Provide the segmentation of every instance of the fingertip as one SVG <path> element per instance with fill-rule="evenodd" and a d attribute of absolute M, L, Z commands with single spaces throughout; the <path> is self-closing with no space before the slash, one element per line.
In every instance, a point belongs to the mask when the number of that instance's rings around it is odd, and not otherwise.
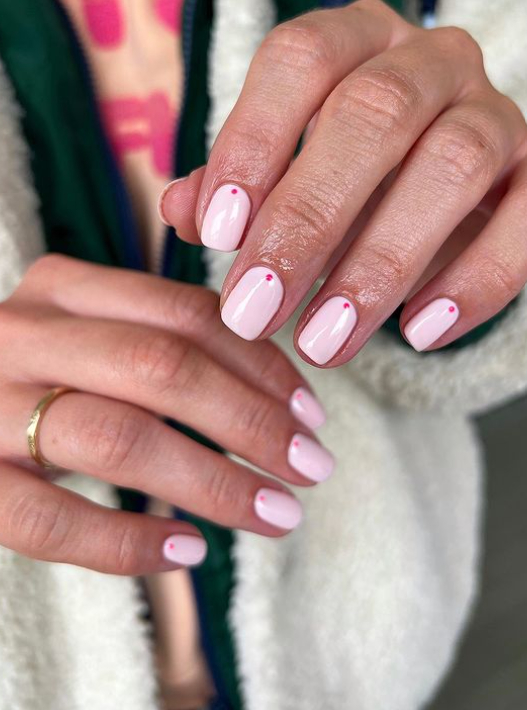
<path fill-rule="evenodd" d="M 200 168 L 187 176 L 168 183 L 160 194 L 157 207 L 159 218 L 163 224 L 174 228 L 179 238 L 190 243 L 201 244 L 195 222 L 195 216 L 197 201 L 205 168 Z"/>

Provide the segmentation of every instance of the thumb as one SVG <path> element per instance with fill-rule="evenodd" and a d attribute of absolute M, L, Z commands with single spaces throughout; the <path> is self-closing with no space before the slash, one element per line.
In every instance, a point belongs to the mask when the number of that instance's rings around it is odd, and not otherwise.
<path fill-rule="evenodd" d="M 168 226 L 173 226 L 181 239 L 192 244 L 201 244 L 197 230 L 195 217 L 198 197 L 200 190 L 205 170 L 205 165 L 192 172 L 189 176 L 173 181 L 166 186 L 160 196 L 158 203 L 159 218 Z"/>

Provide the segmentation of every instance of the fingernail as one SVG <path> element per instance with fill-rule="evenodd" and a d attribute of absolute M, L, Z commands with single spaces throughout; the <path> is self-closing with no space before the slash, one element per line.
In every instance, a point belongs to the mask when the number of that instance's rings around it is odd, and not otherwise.
<path fill-rule="evenodd" d="M 284 292 L 283 284 L 277 274 L 266 267 L 253 267 L 243 275 L 231 292 L 224 305 L 221 314 L 224 324 L 241 337 L 247 340 L 253 340 L 259 336 L 277 312 L 281 304 Z"/>
<path fill-rule="evenodd" d="M 203 538 L 196 535 L 174 534 L 166 539 L 163 546 L 163 553 L 165 558 L 171 562 L 185 566 L 191 566 L 200 564 L 205 558 L 207 554 L 207 546 L 206 542 Z"/>
<path fill-rule="evenodd" d="M 323 425 L 326 420 L 326 415 L 322 406 L 312 393 L 304 387 L 299 387 L 293 393 L 289 402 L 290 410 L 295 417 L 311 429 L 315 429 Z"/>
<path fill-rule="evenodd" d="M 176 179 L 168 183 L 164 188 L 159 197 L 157 205 L 157 210 L 160 221 L 167 226 L 173 226 L 167 220 L 164 213 L 164 201 L 167 194 L 173 185 L 187 179 L 187 176 L 180 178 Z"/>
<path fill-rule="evenodd" d="M 357 322 L 357 313 L 355 308 L 349 300 L 340 296 L 335 296 L 326 301 L 313 316 L 302 331 L 299 337 L 298 344 L 301 350 L 317 364 L 324 364 L 333 358 L 340 349 L 352 332 Z"/>
<path fill-rule="evenodd" d="M 261 488 L 256 495 L 254 505 L 256 514 L 263 520 L 274 526 L 287 530 L 291 530 L 297 527 L 302 519 L 303 513 L 301 505 L 297 499 L 290 495 L 275 489 Z"/>
<path fill-rule="evenodd" d="M 430 346 L 455 324 L 459 316 L 459 309 L 455 302 L 446 298 L 441 298 L 434 301 L 423 309 L 408 322 L 404 330 L 405 337 L 415 350 L 419 352 Z"/>
<path fill-rule="evenodd" d="M 293 437 L 288 450 L 288 461 L 289 465 L 302 475 L 311 480 L 317 482 L 322 482 L 329 478 L 333 472 L 335 465 L 335 460 L 333 456 L 330 452 L 315 441 L 307 436 L 297 433 Z"/>
<path fill-rule="evenodd" d="M 250 199 L 245 190 L 234 184 L 227 184 L 220 187 L 213 196 L 205 215 L 201 232 L 201 240 L 204 245 L 210 248 L 221 251 L 228 252 L 235 250 L 240 242 L 249 218 L 251 207 Z"/>

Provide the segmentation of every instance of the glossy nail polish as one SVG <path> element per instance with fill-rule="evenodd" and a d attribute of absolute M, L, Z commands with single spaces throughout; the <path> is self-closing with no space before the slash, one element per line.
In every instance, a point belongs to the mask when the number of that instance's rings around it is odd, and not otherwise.
<path fill-rule="evenodd" d="M 404 330 L 405 337 L 415 350 L 419 352 L 427 348 L 435 342 L 447 331 L 455 324 L 459 317 L 459 309 L 456 303 L 447 298 L 440 298 L 432 302 L 413 317 L 407 324 Z"/>
<path fill-rule="evenodd" d="M 314 440 L 303 434 L 297 432 L 293 437 L 288 450 L 288 461 L 289 465 L 302 475 L 311 480 L 317 482 L 322 482 L 329 478 L 333 472 L 335 464 L 335 459 L 331 453 Z"/>
<path fill-rule="evenodd" d="M 352 332 L 357 322 L 357 313 L 352 303 L 344 297 L 338 296 L 329 299 L 317 310 L 300 334 L 298 344 L 301 350 L 312 360 L 318 364 L 325 364 L 335 356 Z"/>
<path fill-rule="evenodd" d="M 163 553 L 165 558 L 171 562 L 184 566 L 191 566 L 200 564 L 205 558 L 207 554 L 207 545 L 204 539 L 196 535 L 184 534 L 174 534 L 167 538 L 163 545 Z"/>
<path fill-rule="evenodd" d="M 289 401 L 290 411 L 296 418 L 308 427 L 312 429 L 316 429 L 324 424 L 326 420 L 325 412 L 322 406 L 316 398 L 310 391 L 303 387 L 299 387 L 293 393 Z"/>
<path fill-rule="evenodd" d="M 213 195 L 205 215 L 201 232 L 201 240 L 204 245 L 212 249 L 227 252 L 235 250 L 238 246 L 241 240 L 250 215 L 251 205 L 249 197 L 245 190 L 234 184 L 227 184 L 220 187 Z"/>
<path fill-rule="evenodd" d="M 255 511 L 259 518 L 272 525 L 285 530 L 291 530 L 297 527 L 300 523 L 302 519 L 303 513 L 301 505 L 298 500 L 291 495 L 274 489 L 263 488 L 258 491 L 255 498 L 254 505 Z"/>
<path fill-rule="evenodd" d="M 283 299 L 284 289 L 281 281 L 275 272 L 266 267 L 259 266 L 252 268 L 243 275 L 231 292 L 225 303 L 221 312 L 221 317 L 226 326 L 241 337 L 247 340 L 253 340 L 261 334 L 277 312 Z"/>

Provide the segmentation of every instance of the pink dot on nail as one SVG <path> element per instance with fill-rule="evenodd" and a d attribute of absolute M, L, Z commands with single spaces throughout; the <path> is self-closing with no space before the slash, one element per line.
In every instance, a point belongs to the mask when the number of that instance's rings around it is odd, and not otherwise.
<path fill-rule="evenodd" d="M 234 187 L 231 191 L 231 195 L 232 194 L 234 195 L 238 193 L 238 190 L 235 188 Z"/>
<path fill-rule="evenodd" d="M 302 394 L 301 393 L 297 393 L 296 397 L 297 399 L 301 399 L 302 398 Z"/>
<path fill-rule="evenodd" d="M 169 543 L 168 547 L 170 548 L 168 549 L 172 549 L 171 550 L 175 548 L 175 547 L 174 543 Z"/>
<path fill-rule="evenodd" d="M 298 440 L 294 440 L 293 442 L 293 446 L 296 447 L 300 446 L 299 445 L 299 441 Z"/>
<path fill-rule="evenodd" d="M 456 310 L 454 306 L 450 306 L 449 308 L 449 312 L 453 313 Z"/>
<path fill-rule="evenodd" d="M 350 304 L 346 302 L 346 303 L 343 304 L 343 306 L 345 309 L 349 309 L 350 308 Z"/>
<path fill-rule="evenodd" d="M 270 282 L 271 281 L 273 280 L 273 275 L 271 274 L 267 274 L 266 276 L 266 280 Z"/>
<path fill-rule="evenodd" d="M 259 501 L 264 502 L 265 500 L 265 496 L 261 495 L 259 497 Z"/>

